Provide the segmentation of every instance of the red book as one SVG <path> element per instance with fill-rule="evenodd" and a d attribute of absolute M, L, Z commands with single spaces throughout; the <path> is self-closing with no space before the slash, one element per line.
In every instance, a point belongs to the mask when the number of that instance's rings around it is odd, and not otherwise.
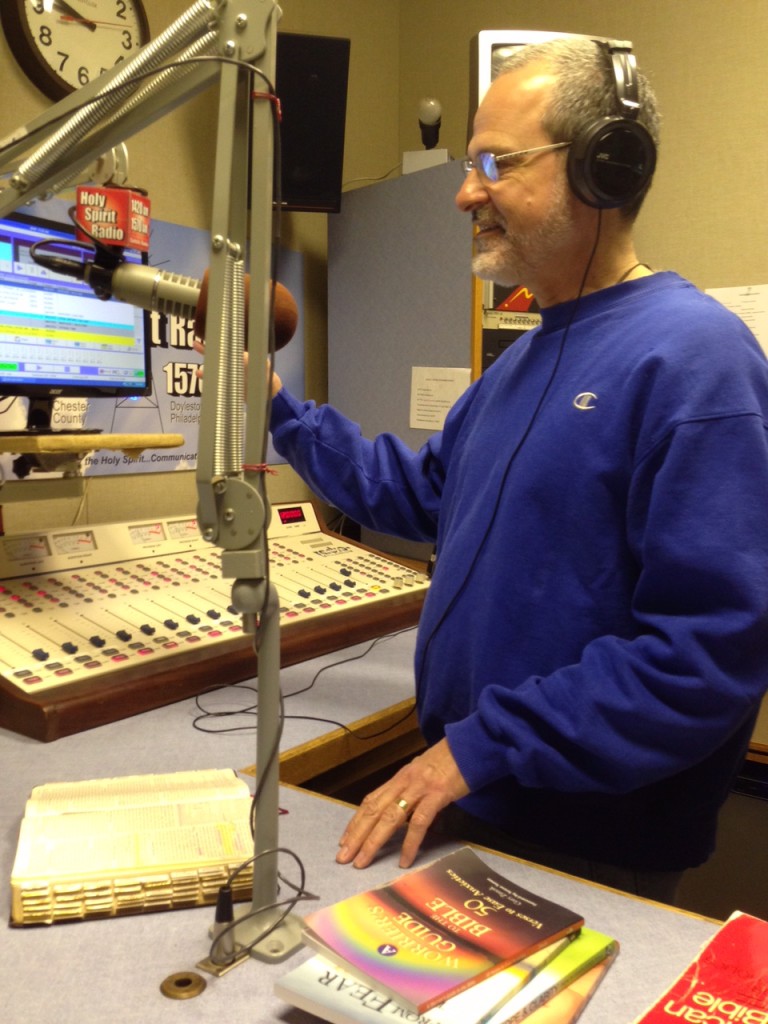
<path fill-rule="evenodd" d="M 768 1024 L 768 922 L 736 911 L 701 949 L 695 958 L 659 1000 L 642 1015 L 633 1024 L 671 1024 L 675 1022 L 700 1022 L 732 1024 Z"/>

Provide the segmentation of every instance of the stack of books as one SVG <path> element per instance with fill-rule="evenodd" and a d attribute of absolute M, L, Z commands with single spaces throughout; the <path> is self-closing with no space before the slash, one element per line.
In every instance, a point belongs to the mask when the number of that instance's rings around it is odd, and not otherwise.
<path fill-rule="evenodd" d="M 493 870 L 467 846 L 378 888 L 359 893 L 306 916 L 303 931 L 305 941 L 316 953 L 277 981 L 275 991 L 280 998 L 333 1024 L 373 1024 L 388 1020 L 430 1024 L 509 1024 L 526 1019 L 530 1024 L 573 1024 L 617 954 L 619 944 L 611 937 L 588 928 L 579 913 L 524 889 Z"/>

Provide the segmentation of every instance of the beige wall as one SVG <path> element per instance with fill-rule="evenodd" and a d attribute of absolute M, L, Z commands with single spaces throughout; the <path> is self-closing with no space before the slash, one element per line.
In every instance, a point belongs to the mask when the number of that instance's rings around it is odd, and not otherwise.
<path fill-rule="evenodd" d="M 632 40 L 639 63 L 655 85 L 664 118 L 662 145 L 656 181 L 638 225 L 641 258 L 657 267 L 676 269 L 704 288 L 768 282 L 768 92 L 763 78 L 768 37 L 768 3 L 759 0 L 574 0 L 404 0 L 400 9 L 400 121 L 404 149 L 420 146 L 415 108 L 420 96 L 436 95 L 444 107 L 441 141 L 456 158 L 465 152 L 468 115 L 470 40 L 482 29 L 534 29 L 592 34 Z"/>
<path fill-rule="evenodd" d="M 678 269 L 702 287 L 768 283 L 768 216 L 768 96 L 762 78 L 768 23 L 766 0 L 536 0 L 345 0 L 284 0 L 281 30 L 348 37 L 352 39 L 344 179 L 353 187 L 385 175 L 398 165 L 402 151 L 421 147 L 415 110 L 420 96 L 437 95 L 444 107 L 441 143 L 457 158 L 465 152 L 468 114 L 470 41 L 481 28 L 531 28 L 631 38 L 639 60 L 656 87 L 664 115 L 664 135 L 658 175 L 638 229 L 640 256 L 654 266 Z M 212 186 L 211 140 L 214 134 L 215 96 L 202 96 L 129 142 L 132 181 L 149 189 L 156 218 L 205 228 Z M 6 530 L 42 528 L 79 518 L 98 521 L 191 511 L 195 502 L 193 474 L 147 474 L 136 487 L 136 477 L 96 478 L 89 480 L 85 501 L 54 499 L 5 507 Z M 284 219 L 283 242 L 304 253 L 306 272 L 307 393 L 322 400 L 326 393 L 326 217 L 315 214 L 290 214 Z M 0 36 L 0 138 L 44 109 L 48 103 L 19 71 Z M 188 6 L 186 0 L 146 0 L 152 31 L 156 34 Z M 283 469 L 273 488 L 273 497 L 293 499 L 304 493 L 291 473 Z"/>

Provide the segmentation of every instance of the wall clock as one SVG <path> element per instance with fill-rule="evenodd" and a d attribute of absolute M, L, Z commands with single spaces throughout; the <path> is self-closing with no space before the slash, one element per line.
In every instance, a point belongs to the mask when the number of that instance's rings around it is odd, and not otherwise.
<path fill-rule="evenodd" d="M 149 27 L 142 0 L 0 0 L 0 20 L 12 54 L 31 81 L 49 98 L 55 100 L 86 84 L 116 64 L 129 58 L 149 40 Z"/>

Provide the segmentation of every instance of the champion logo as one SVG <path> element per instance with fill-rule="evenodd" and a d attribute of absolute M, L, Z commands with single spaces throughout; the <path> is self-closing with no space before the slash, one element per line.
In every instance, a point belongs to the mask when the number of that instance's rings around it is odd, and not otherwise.
<path fill-rule="evenodd" d="M 592 392 L 582 392 L 573 399 L 573 406 L 578 409 L 583 411 L 595 409 L 597 402 L 597 395 Z"/>

